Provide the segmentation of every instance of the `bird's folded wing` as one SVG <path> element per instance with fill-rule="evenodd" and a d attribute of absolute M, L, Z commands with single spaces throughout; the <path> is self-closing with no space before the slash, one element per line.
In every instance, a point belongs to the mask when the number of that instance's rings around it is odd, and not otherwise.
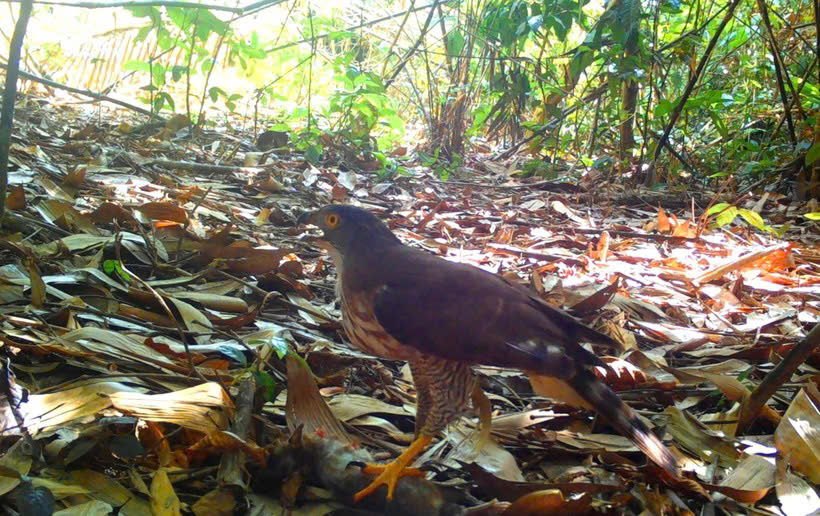
<path fill-rule="evenodd" d="M 585 326 L 569 315 L 534 298 L 524 290 L 513 286 L 501 278 L 474 267 L 452 263 L 424 255 L 406 254 L 396 260 L 398 268 L 375 287 L 374 310 L 380 325 L 401 343 L 446 359 L 530 370 L 551 376 L 566 377 L 578 366 L 603 365 L 596 356 L 579 345 L 583 342 L 612 343 L 609 338 Z"/>

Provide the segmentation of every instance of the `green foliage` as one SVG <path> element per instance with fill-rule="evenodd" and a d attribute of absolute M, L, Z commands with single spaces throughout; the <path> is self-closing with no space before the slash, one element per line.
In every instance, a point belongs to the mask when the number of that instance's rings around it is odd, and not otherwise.
<path fill-rule="evenodd" d="M 707 216 L 718 214 L 715 220 L 716 227 L 722 227 L 731 223 L 736 219 L 738 215 L 749 225 L 761 231 L 775 234 L 779 236 L 779 232 L 766 224 L 758 212 L 744 208 L 739 208 L 724 202 L 713 205 L 707 212 Z"/>
<path fill-rule="evenodd" d="M 167 51 L 177 48 L 184 49 L 187 65 L 166 66 L 159 61 L 131 61 L 125 64 L 124 69 L 148 72 L 152 82 L 143 89 L 150 94 L 140 99 L 143 103 L 151 104 L 154 111 L 158 112 L 164 109 L 174 112 L 175 108 L 174 99 L 162 89 L 169 83 L 176 83 L 192 74 L 207 74 L 212 66 L 212 59 L 206 45 L 213 36 L 225 36 L 225 42 L 231 50 L 228 56 L 228 64 L 236 57 L 244 69 L 247 65 L 246 58 L 262 59 L 266 55 L 259 47 L 258 37 L 252 37 L 250 44 L 234 39 L 227 23 L 219 19 L 210 11 L 204 8 L 176 7 L 155 7 L 133 6 L 126 8 L 137 17 L 148 18 L 150 23 L 140 29 L 137 40 L 143 40 L 153 33 L 160 50 Z M 220 87 L 213 87 L 208 90 L 208 97 L 214 102 L 221 99 L 229 111 L 234 111 L 239 95 L 225 93 Z"/>
<path fill-rule="evenodd" d="M 698 1 L 661 0 L 657 3 L 623 0 L 601 4 L 582 0 L 488 0 L 482 2 L 452 1 L 440 5 L 424 40 L 395 78 L 390 74 L 417 42 L 426 11 L 411 13 L 399 34 L 394 22 L 352 27 L 369 19 L 354 20 L 345 9 L 325 6 L 282 8 L 281 34 L 260 29 L 238 36 L 222 13 L 201 8 L 131 6 L 128 11 L 146 21 L 138 36 L 155 38 L 160 52 L 181 49 L 184 55 L 175 62 L 160 55 L 125 66 L 147 77 L 142 100 L 156 111 L 173 111 L 187 105 L 177 95 L 193 78 L 205 79 L 214 65 L 215 42 L 219 41 L 223 63 L 254 82 L 258 95 L 247 102 L 215 73 L 203 90 L 191 94 L 232 113 L 247 106 L 276 113 L 270 117 L 287 125 L 294 146 L 315 164 L 328 157 L 378 159 L 383 177 L 402 172 L 401 164 L 385 155 L 404 134 L 405 120 L 429 122 L 428 138 L 434 146 L 453 111 L 447 110 L 466 97 L 464 118 L 451 124 L 459 138 L 490 135 L 506 143 L 537 133 L 528 151 L 560 160 L 595 160 L 618 152 L 621 125 L 630 117 L 624 102 L 626 85 L 636 84 L 635 147 L 621 159 L 634 162 L 653 155 L 657 143 L 720 22 L 726 1 L 711 6 Z M 731 174 L 741 179 L 756 179 L 805 152 L 805 163 L 812 166 L 820 157 L 820 145 L 812 145 L 820 99 L 820 84 L 808 68 L 815 61 L 810 37 L 803 33 L 812 20 L 804 5 L 786 2 L 777 5 L 778 15 L 771 18 L 791 84 L 786 87 L 788 99 L 799 89 L 799 103 L 793 104 L 795 143 L 787 123 L 780 124 L 783 111 L 768 38 L 755 3 L 742 3 L 721 35 L 667 142 L 683 160 L 664 150 L 657 168 L 669 176 L 658 179 L 673 187 L 688 181 L 709 182 Z M 756 214 L 732 206 L 712 214 L 721 226 L 738 220 L 764 231 L 769 229 Z M 450 177 L 453 164 L 430 147 L 425 159 L 440 177 Z M 525 173 L 542 174 L 544 168 L 535 161 L 525 166 Z M 313 42 L 284 47 L 286 43 L 318 36 Z M 364 4 L 380 9 L 384 5 L 368 1 Z M 387 88 L 383 77 L 395 79 Z"/>
<path fill-rule="evenodd" d="M 806 165 L 812 165 L 820 156 L 820 143 L 814 143 L 811 147 L 807 153 L 805 159 Z"/>
<path fill-rule="evenodd" d="M 340 74 L 335 77 L 336 82 L 341 86 L 331 97 L 328 111 L 331 118 L 335 117 L 335 126 L 341 128 L 342 133 L 347 137 L 352 144 L 362 148 L 370 149 L 370 143 L 371 133 L 378 124 L 387 130 L 387 134 L 403 132 L 403 122 L 395 110 L 381 78 L 370 72 L 362 72 L 354 67 L 348 67 L 344 74 Z"/>
<path fill-rule="evenodd" d="M 264 371 L 255 371 L 254 376 L 258 390 L 261 391 L 263 399 L 267 402 L 274 402 L 280 392 L 284 389 L 284 385 L 276 380 L 272 375 Z M 281 355 L 279 359 L 283 358 Z"/>
<path fill-rule="evenodd" d="M 522 168 L 522 172 L 514 174 L 515 176 L 526 177 L 537 176 L 544 179 L 553 180 L 558 178 L 558 172 L 555 166 L 541 159 L 534 159 L 525 162 Z"/>
<path fill-rule="evenodd" d="M 295 149 L 302 151 L 309 162 L 316 164 L 320 162 L 324 148 L 322 141 L 322 132 L 314 126 L 309 127 L 292 135 L 292 141 Z"/>
<path fill-rule="evenodd" d="M 419 158 L 422 165 L 427 168 L 430 168 L 435 175 L 442 181 L 447 181 L 455 171 L 459 167 L 463 164 L 463 156 L 454 153 L 449 161 L 444 160 L 440 155 L 441 148 L 436 148 L 433 154 L 428 154 L 420 153 Z"/>
<path fill-rule="evenodd" d="M 132 279 L 128 273 L 122 268 L 122 263 L 118 260 L 105 260 L 103 263 L 103 271 L 109 276 L 116 276 L 120 278 L 126 284 L 131 284 Z"/>

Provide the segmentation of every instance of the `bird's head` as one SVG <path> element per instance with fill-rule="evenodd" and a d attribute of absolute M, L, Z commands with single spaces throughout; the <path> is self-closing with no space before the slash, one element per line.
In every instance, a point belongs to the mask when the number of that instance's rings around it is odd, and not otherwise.
<path fill-rule="evenodd" d="M 373 249 L 385 245 L 391 245 L 399 242 L 387 226 L 371 213 L 363 209 L 347 205 L 328 205 L 318 210 L 302 214 L 296 221 L 300 224 L 309 224 L 319 227 L 324 233 L 319 243 L 329 251 L 335 260 L 356 251 Z"/>

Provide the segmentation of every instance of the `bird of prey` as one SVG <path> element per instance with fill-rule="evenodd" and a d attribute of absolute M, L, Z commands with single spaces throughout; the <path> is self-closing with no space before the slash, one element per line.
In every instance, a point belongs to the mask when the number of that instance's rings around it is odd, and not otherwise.
<path fill-rule="evenodd" d="M 595 366 L 608 367 L 594 354 L 582 346 L 582 342 L 614 346 L 613 340 L 501 277 L 469 265 L 454 263 L 405 245 L 378 218 L 366 210 L 346 205 L 329 205 L 299 217 L 299 222 L 315 225 L 324 232 L 318 243 L 328 251 L 335 265 L 344 329 L 350 341 L 361 350 L 379 357 L 408 361 L 417 393 L 416 439 L 398 458 L 386 465 L 368 465 L 364 471 L 378 476 L 353 498 L 357 501 L 387 484 L 387 499 L 391 499 L 399 477 L 419 472 L 407 467 L 441 430 L 470 408 L 471 394 L 477 383 L 471 366 L 480 364 L 525 370 L 536 393 L 556 400 L 596 411 L 623 435 L 630 438 L 650 459 L 675 476 L 679 469 L 676 458 L 621 399 L 592 370 Z"/>

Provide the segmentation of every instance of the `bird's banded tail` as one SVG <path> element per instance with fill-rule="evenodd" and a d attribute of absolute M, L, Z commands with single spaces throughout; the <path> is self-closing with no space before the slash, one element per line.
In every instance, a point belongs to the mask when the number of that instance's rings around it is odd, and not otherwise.
<path fill-rule="evenodd" d="M 572 378 L 564 380 L 536 375 L 529 376 L 534 390 L 541 395 L 586 408 L 591 408 L 596 411 L 621 434 L 629 438 L 654 462 L 675 476 L 679 476 L 679 466 L 676 458 L 648 428 L 638 417 L 636 413 L 629 407 L 600 379 L 590 370 L 582 368 Z"/>

